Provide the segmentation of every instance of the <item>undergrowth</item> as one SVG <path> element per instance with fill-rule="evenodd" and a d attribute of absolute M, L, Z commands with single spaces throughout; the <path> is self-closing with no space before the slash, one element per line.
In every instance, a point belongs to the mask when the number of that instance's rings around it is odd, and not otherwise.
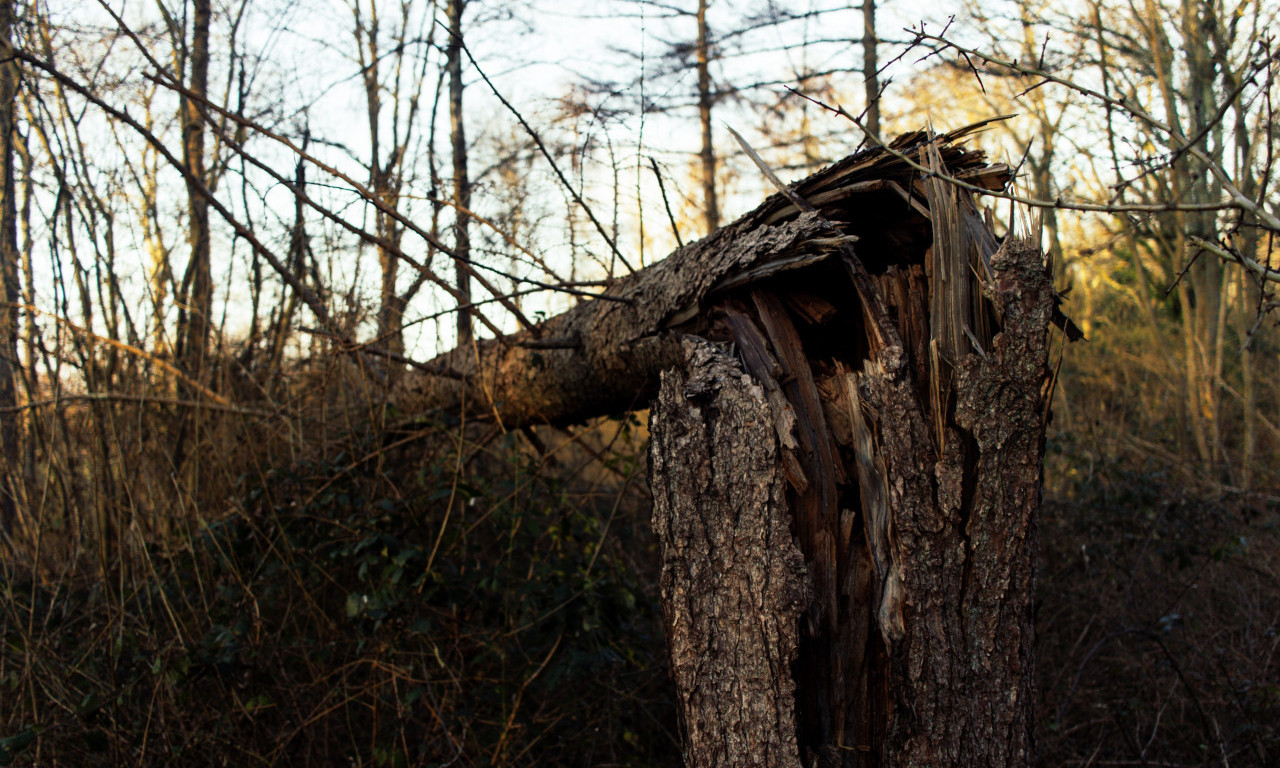
<path fill-rule="evenodd" d="M 349 441 L 345 452 L 241 476 L 226 514 L 186 520 L 181 535 L 137 547 L 127 563 L 117 558 L 104 581 L 93 569 L 50 576 L 7 565 L 0 602 L 0 765 L 460 765 L 670 765 L 677 757 L 672 693 L 668 690 L 643 479 L 643 454 L 627 421 L 613 425 L 608 455 L 580 450 L 590 438 L 558 436 L 556 456 L 539 456 L 517 434 L 472 443 L 440 426 L 387 451 L 372 437 Z"/>
<path fill-rule="evenodd" d="M 1061 433 L 1049 445 L 1050 484 L 1041 527 L 1042 559 L 1036 614 L 1039 764 L 1044 766 L 1111 765 L 1160 766 L 1275 766 L 1280 759 L 1280 499 L 1274 493 L 1230 491 L 1206 485 L 1197 490 L 1157 457 L 1110 453 L 1106 446 Z"/>
<path fill-rule="evenodd" d="M 186 419 L 145 402 L 124 401 L 33 419 L 41 450 L 27 476 L 32 515 L 0 568 L 0 766 L 189 765 L 266 766 L 671 766 L 681 762 L 674 694 L 667 677 L 644 468 L 645 433 L 634 415 L 568 431 L 509 433 L 451 422 L 392 428 L 355 377 L 326 356 L 323 369 L 278 386 L 250 418 L 248 409 Z M 1171 464 L 1174 448 L 1143 454 L 1132 435 L 1159 442 L 1164 412 L 1116 411 L 1066 371 L 1071 395 L 1050 435 L 1036 623 L 1038 765 L 1273 766 L 1280 760 L 1280 511 L 1275 471 L 1260 462 L 1249 492 L 1219 484 L 1220 473 Z M 189 446 L 181 463 L 171 445 L 184 428 Z"/>

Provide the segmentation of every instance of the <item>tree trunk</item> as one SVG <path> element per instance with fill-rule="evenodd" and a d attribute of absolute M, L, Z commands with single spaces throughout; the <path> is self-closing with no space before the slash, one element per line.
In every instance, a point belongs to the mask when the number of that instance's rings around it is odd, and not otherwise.
<path fill-rule="evenodd" d="M 712 140 L 712 109 L 714 97 L 709 69 L 710 59 L 709 34 L 706 15 L 709 0 L 699 0 L 696 16 L 697 24 L 696 50 L 698 85 L 698 106 L 702 137 L 702 144 L 700 153 L 704 199 L 704 212 L 707 234 L 715 232 L 719 227 L 719 217 L 716 178 L 716 157 Z"/>
<path fill-rule="evenodd" d="M 379 241 L 377 252 L 381 279 L 374 345 L 395 355 L 403 353 L 403 307 L 397 289 L 403 228 L 395 216 L 386 211 L 397 211 L 400 203 L 400 150 L 393 120 L 392 147 L 384 164 L 382 157 L 382 66 L 384 57 L 399 56 L 400 52 L 388 52 L 382 48 L 381 20 L 376 3 L 371 3 L 368 20 L 357 12 L 354 31 L 360 61 L 366 100 L 366 120 L 370 142 L 369 170 L 371 194 L 381 204 L 375 214 L 375 228 Z M 399 377 L 399 365 L 388 361 L 386 370 L 388 381 L 393 381 Z M 393 60 L 389 66 L 393 71 L 398 67 Z M 399 94 L 392 93 L 393 103 Z"/>
<path fill-rule="evenodd" d="M 199 381 L 204 381 L 204 361 L 209 337 L 213 292 L 211 272 L 211 253 L 209 221 L 209 203 L 201 186 L 205 181 L 205 124 L 201 107 L 196 100 L 183 98 L 181 111 L 184 145 L 184 161 L 191 175 L 187 181 L 190 257 L 183 279 L 178 334 L 178 355 L 186 373 Z M 189 90 L 200 99 L 206 99 L 208 91 L 209 45 L 211 0 L 193 0 L 193 24 L 191 47 Z"/>
<path fill-rule="evenodd" d="M 471 311 L 467 306 L 471 301 L 469 214 L 471 202 L 471 186 L 468 173 L 468 157 L 464 122 L 462 64 L 463 37 L 462 20 L 467 0 L 449 0 L 447 12 L 450 37 L 447 53 L 447 66 L 449 81 L 449 105 L 452 147 L 455 213 L 455 269 L 459 306 L 457 326 L 457 346 L 465 350 L 472 345 L 473 333 Z"/>
<path fill-rule="evenodd" d="M 847 308 L 872 319 L 860 339 L 835 315 L 821 329 L 797 327 L 820 300 L 754 290 L 752 306 L 724 304 L 726 326 L 749 374 L 704 342 L 686 342 L 687 375 L 666 377 L 651 418 L 654 525 L 663 545 L 663 595 L 672 665 L 687 735 L 687 766 L 794 765 L 800 756 L 807 766 L 1027 766 L 1032 751 L 1032 605 L 1048 376 L 1046 334 L 1054 301 L 1050 279 L 1039 248 L 1013 240 L 990 258 L 989 305 L 974 295 L 974 308 L 1003 318 L 998 331 L 948 365 L 916 356 L 942 346 L 937 335 L 925 339 L 927 293 L 946 289 L 918 269 L 859 276 L 852 264 Z M 790 539 L 777 537 L 775 520 L 786 515 L 803 559 L 808 585 L 796 588 Z M 934 394 L 939 376 L 952 379 L 944 401 Z M 795 601 L 810 595 L 801 623 Z"/>
<path fill-rule="evenodd" d="M 862 40 L 864 87 L 866 106 L 864 126 L 871 143 L 880 142 L 880 85 L 878 75 L 878 42 L 875 23 L 875 0 L 863 0 L 862 6 L 864 27 Z"/>
<path fill-rule="evenodd" d="M 15 17 L 13 0 L 0 0 L 0 290 L 4 303 L 0 310 L 0 458 L 5 469 L 0 476 L 0 541 L 13 532 L 17 519 L 20 478 L 19 425 L 20 413 L 17 409 L 17 381 L 20 371 L 18 352 L 19 325 L 18 306 L 20 297 L 15 170 L 15 120 L 18 77 L 17 63 L 12 59 L 12 36 Z"/>
<path fill-rule="evenodd" d="M 795 685 L 786 671 L 795 662 L 798 638 L 797 623 L 806 603 L 803 559 L 792 540 L 785 496 L 786 480 L 773 431 L 773 416 L 764 390 L 748 376 L 738 362 L 706 341 L 689 339 L 684 346 L 688 372 L 664 374 L 660 394 L 651 416 L 650 470 L 653 483 L 653 526 L 662 544 L 661 593 L 666 618 L 671 669 L 685 718 L 686 765 L 800 768 L 794 721 Z"/>
<path fill-rule="evenodd" d="M 806 765 L 1026 765 L 1032 750 L 1032 603 L 1048 374 L 1046 338 L 1053 302 L 1050 276 L 1037 247 L 1013 241 L 987 259 L 989 304 L 974 290 L 970 308 L 944 306 L 948 318 L 985 310 L 1001 320 L 995 333 L 974 338 L 946 365 L 946 336 L 929 331 L 928 294 L 955 294 L 940 277 L 964 280 L 969 270 L 942 270 L 942 258 L 973 266 L 980 242 L 946 253 L 937 221 L 927 269 L 892 269 L 874 276 L 850 260 L 847 306 L 852 317 L 829 316 L 817 326 L 802 327 L 823 308 L 841 306 L 831 298 L 754 289 L 750 305 L 722 305 L 728 333 L 751 375 L 745 379 L 692 354 L 684 390 L 665 384 L 651 419 L 655 526 L 664 546 L 664 587 L 672 661 L 689 739 L 689 765 L 786 764 L 791 752 L 770 759 L 774 731 L 746 725 L 757 717 L 726 705 L 749 709 L 739 674 L 755 681 L 752 658 L 789 658 L 795 647 L 790 625 L 771 633 L 772 644 L 748 655 L 759 621 L 723 620 L 729 605 L 747 602 L 778 621 L 791 616 L 766 599 L 745 599 L 735 565 L 722 552 L 751 552 L 736 536 L 751 527 L 729 513 L 773 506 L 753 499 L 785 477 L 792 530 L 808 571 L 810 601 L 799 629 L 799 658 L 788 676 L 771 677 L 764 688 L 785 699 L 795 685 L 795 743 Z M 792 723 L 792 711 L 766 700 L 758 708 L 779 713 L 771 722 Z M 697 521 L 674 526 L 669 519 L 681 507 Z M 735 405 L 742 389 L 750 393 L 753 411 Z M 695 732 L 729 736 L 704 736 L 711 748 L 701 750 Z M 716 386 L 728 393 L 699 405 Z M 759 738 L 735 739 L 739 727 Z M 859 334 L 854 318 L 869 317 Z M 684 396 L 687 413 L 671 403 Z M 689 529 L 706 539 L 688 540 Z"/>

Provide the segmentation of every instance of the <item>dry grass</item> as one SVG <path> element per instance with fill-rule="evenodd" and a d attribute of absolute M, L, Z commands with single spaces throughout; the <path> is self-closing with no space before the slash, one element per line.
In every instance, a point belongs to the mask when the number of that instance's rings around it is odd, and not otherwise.
<path fill-rule="evenodd" d="M 677 750 L 651 565 L 642 437 L 633 421 L 534 436 L 545 454 L 531 448 L 527 438 L 456 423 L 424 423 L 392 429 L 376 389 L 349 358 L 320 354 L 268 382 L 237 381 L 232 407 L 209 411 L 171 403 L 182 395 L 117 373 L 112 390 L 137 398 L 71 400 L 33 412 L 29 425 L 38 447 L 26 487 L 32 504 L 0 573 L 0 765 L 577 765 L 670 763 Z"/>

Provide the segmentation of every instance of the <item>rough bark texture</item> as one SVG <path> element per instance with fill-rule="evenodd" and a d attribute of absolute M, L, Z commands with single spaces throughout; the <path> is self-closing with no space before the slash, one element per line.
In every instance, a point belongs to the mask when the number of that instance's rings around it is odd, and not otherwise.
<path fill-rule="evenodd" d="M 779 447 L 773 477 L 784 477 L 794 539 L 804 557 L 811 599 L 799 628 L 799 662 L 794 665 L 796 744 L 807 766 L 1024 766 L 1032 753 L 1032 604 L 1048 375 L 1046 340 L 1055 305 L 1049 270 L 1037 247 L 1010 237 L 1001 248 L 970 198 L 934 178 L 914 183 L 911 194 L 921 218 L 901 212 L 877 220 L 890 238 L 839 243 L 838 269 L 822 263 L 789 278 L 761 281 L 721 296 L 708 336 L 730 340 L 770 409 L 757 419 Z M 723 716 L 723 701 L 686 700 L 687 718 L 705 723 L 721 717 L 720 732 L 734 728 Z M 702 433 L 732 431 L 730 415 L 708 407 Z M 674 639 L 698 622 L 677 611 L 668 629 Z M 654 462 L 652 482 L 665 489 L 663 474 L 682 470 Z M 920 161 L 945 173 L 942 157 L 926 147 Z M 672 415 L 662 408 L 652 416 L 656 433 Z M 904 233 L 914 227 L 929 232 L 928 241 L 913 241 Z M 755 450 L 752 435 L 741 435 L 740 451 Z M 686 489 L 696 505 L 706 485 Z"/>
<path fill-rule="evenodd" d="M 824 228 L 811 217 L 774 226 L 731 227 L 687 247 L 665 261 L 641 271 L 610 289 L 606 299 L 590 300 L 541 324 L 537 333 L 475 344 L 476 350 L 459 349 L 432 363 L 455 376 L 417 375 L 400 392 L 397 402 L 403 410 L 414 412 L 431 407 L 467 407 L 480 415 L 497 413 L 506 424 L 567 422 L 644 407 L 655 394 L 660 373 L 681 363 L 679 334 L 666 325 L 684 309 L 694 308 L 720 277 L 772 260 L 804 252 L 806 241 L 821 238 Z"/>
<path fill-rule="evenodd" d="M 885 764 L 904 766 L 1026 766 L 1032 751 L 1032 607 L 1037 514 L 1040 504 L 1047 366 L 1046 333 L 1053 305 L 1051 284 L 1039 248 L 1012 240 L 990 259 L 994 280 L 986 288 L 1004 322 L 986 350 L 967 353 L 956 367 L 954 419 L 943 420 L 941 447 L 903 345 L 887 344 L 855 379 L 862 407 L 874 424 L 875 492 L 883 493 L 889 513 L 888 525 L 872 533 L 873 549 L 883 552 L 886 583 L 878 616 L 889 654 L 887 692 L 892 702 L 886 737 Z"/>
<path fill-rule="evenodd" d="M 662 544 L 661 590 L 668 631 L 669 656 L 686 733 L 686 766 L 716 766 L 800 767 L 794 720 L 794 684 L 788 671 L 796 656 L 799 618 L 805 606 L 803 560 L 792 539 L 771 409 L 764 391 L 735 360 L 704 340 L 686 340 L 687 375 L 674 371 L 663 375 L 660 395 L 651 415 L 650 457 L 654 499 L 653 526 Z"/>

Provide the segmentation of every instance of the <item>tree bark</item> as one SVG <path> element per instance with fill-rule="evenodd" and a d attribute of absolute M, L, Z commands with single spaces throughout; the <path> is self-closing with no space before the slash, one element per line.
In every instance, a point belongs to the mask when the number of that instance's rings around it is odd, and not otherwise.
<path fill-rule="evenodd" d="M 5 304 L 0 309 L 0 454 L 5 468 L 0 478 L 0 541 L 12 533 L 17 520 L 20 475 L 19 446 L 19 412 L 17 408 L 17 381 L 20 370 L 18 351 L 19 326 L 17 310 L 20 298 L 15 169 L 15 120 L 18 79 L 18 67 L 12 56 L 12 36 L 15 17 L 13 0 L 0 0 L 0 293 Z"/>
<path fill-rule="evenodd" d="M 857 378 L 858 396 L 874 428 L 875 498 L 887 501 L 888 527 L 871 534 L 872 548 L 885 553 L 878 622 L 888 653 L 887 690 L 891 703 L 886 731 L 885 764 L 906 766 L 1027 765 L 1032 752 L 1032 613 L 1048 378 L 1046 334 L 1055 298 L 1042 255 L 1036 246 L 1011 240 L 991 258 L 992 277 L 987 292 L 1002 325 L 985 349 L 976 346 L 955 366 L 954 417 L 929 411 L 902 347 L 886 346 Z M 933 426 L 942 421 L 941 442 Z"/>
<path fill-rule="evenodd" d="M 943 233 L 936 229 L 930 270 L 893 268 L 874 276 L 850 257 L 847 312 L 869 318 L 861 339 L 836 315 L 817 328 L 801 328 L 817 299 L 756 287 L 750 305 L 729 300 L 720 309 L 748 375 L 705 342 L 685 341 L 688 377 L 668 376 L 651 417 L 654 525 L 663 545 L 663 594 L 673 671 L 688 736 L 686 765 L 792 765 L 799 756 L 807 766 L 1025 766 L 1033 748 L 1032 615 L 1048 377 L 1047 330 L 1054 306 L 1050 275 L 1038 246 L 1012 239 L 993 254 L 973 246 L 933 257 Z M 930 330 L 927 293 L 943 292 L 941 258 L 969 265 L 976 259 L 990 269 L 985 294 L 970 293 L 972 305 L 999 318 L 991 334 L 974 338 L 946 365 L 937 355 L 941 339 Z M 791 531 L 805 563 L 806 588 L 794 592 L 783 575 L 791 548 L 766 531 L 775 509 L 789 511 Z M 809 595 L 797 632 L 791 601 Z M 792 673 L 758 678 L 764 661 Z M 779 585 L 772 596 L 748 589 L 760 585 Z M 768 542 L 768 558 L 755 552 L 760 541 Z"/>
<path fill-rule="evenodd" d="M 465 350 L 473 344 L 473 329 L 471 311 L 467 306 L 471 301 L 471 278 L 468 264 L 471 257 L 469 227 L 469 213 L 471 202 L 471 184 L 468 171 L 468 154 L 464 122 L 462 64 L 463 37 L 462 20 L 467 0 L 449 0 L 447 11 L 450 39 L 447 51 L 447 66 L 449 82 L 449 107 L 451 131 L 455 213 L 455 234 L 454 257 L 459 306 L 457 326 L 457 346 Z"/>
<path fill-rule="evenodd" d="M 691 338 L 683 344 L 688 375 L 675 371 L 663 375 L 660 395 L 651 413 L 650 472 L 653 479 L 653 527 L 663 546 L 660 585 L 667 626 L 670 663 L 684 719 L 686 765 L 800 768 L 794 718 L 795 685 L 787 671 L 796 658 L 799 618 L 806 604 L 803 558 L 790 537 L 785 478 L 772 425 L 774 417 L 764 391 L 733 358 L 708 342 Z"/>

